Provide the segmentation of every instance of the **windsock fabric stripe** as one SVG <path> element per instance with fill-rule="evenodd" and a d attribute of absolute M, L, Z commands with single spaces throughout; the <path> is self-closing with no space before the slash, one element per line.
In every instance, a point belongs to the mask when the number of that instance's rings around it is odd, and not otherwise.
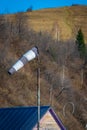
<path fill-rule="evenodd" d="M 36 55 L 37 57 L 39 54 L 39 52 L 37 47 L 33 47 L 32 50 Z"/>
<path fill-rule="evenodd" d="M 25 65 L 28 61 L 28 59 L 24 56 L 23 55 L 20 59 L 23 64 Z"/>
<path fill-rule="evenodd" d="M 23 62 L 20 60 L 18 60 L 13 66 L 13 68 L 17 71 L 24 66 Z"/>
<path fill-rule="evenodd" d="M 15 63 L 9 71 L 10 74 L 13 74 L 14 73 L 24 66 L 25 63 L 28 62 L 26 58 L 24 57 L 23 57 Z"/>
<path fill-rule="evenodd" d="M 10 74 L 12 74 L 16 72 L 16 71 L 13 67 L 7 72 Z"/>
<path fill-rule="evenodd" d="M 35 58 L 36 56 L 36 54 L 31 50 L 27 52 L 23 55 L 28 61 L 29 61 Z"/>

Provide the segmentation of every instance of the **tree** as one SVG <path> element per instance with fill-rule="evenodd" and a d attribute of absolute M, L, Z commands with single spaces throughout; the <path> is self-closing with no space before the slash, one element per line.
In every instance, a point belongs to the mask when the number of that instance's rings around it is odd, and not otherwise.
<path fill-rule="evenodd" d="M 28 12 L 32 12 L 33 8 L 31 5 L 26 11 Z"/>
<path fill-rule="evenodd" d="M 86 46 L 84 41 L 84 37 L 83 33 L 81 29 L 79 29 L 78 32 L 76 39 L 76 41 L 79 53 L 80 53 L 80 57 L 82 58 L 83 62 L 83 64 L 81 68 L 81 89 L 83 87 L 84 75 L 84 66 L 86 62 L 87 58 Z"/>
<path fill-rule="evenodd" d="M 80 55 L 81 58 L 84 58 L 86 54 L 86 48 L 84 40 L 84 36 L 82 31 L 83 30 L 79 29 L 76 37 L 76 41 L 77 45 Z"/>

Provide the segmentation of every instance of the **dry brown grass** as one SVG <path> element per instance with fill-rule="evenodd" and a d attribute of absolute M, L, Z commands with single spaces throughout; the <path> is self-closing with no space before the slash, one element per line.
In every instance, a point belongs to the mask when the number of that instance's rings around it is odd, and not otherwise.
<path fill-rule="evenodd" d="M 46 31 L 52 33 L 53 37 L 55 36 L 56 30 L 53 32 L 52 31 L 54 24 L 58 23 L 58 29 L 60 32 L 60 40 L 65 40 L 69 39 L 73 36 L 74 38 L 74 34 L 77 33 L 78 28 L 82 28 L 85 38 L 86 43 L 87 41 L 87 36 L 86 38 L 87 32 L 87 6 L 71 6 L 73 7 L 68 7 L 52 9 L 46 9 L 37 11 L 33 11 L 29 13 L 28 12 L 29 20 L 29 25 L 31 25 L 34 30 L 38 32 L 39 31 Z"/>

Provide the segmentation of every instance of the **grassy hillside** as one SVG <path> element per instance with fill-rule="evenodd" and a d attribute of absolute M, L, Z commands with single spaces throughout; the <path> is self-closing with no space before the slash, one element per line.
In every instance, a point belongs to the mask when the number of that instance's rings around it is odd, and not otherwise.
<path fill-rule="evenodd" d="M 59 40 L 66 40 L 71 38 L 71 37 L 75 38 L 75 36 L 79 28 L 82 28 L 83 33 L 84 33 L 86 43 L 87 41 L 87 6 L 70 6 L 72 7 L 67 7 L 51 9 L 45 9 L 37 11 L 33 11 L 29 13 L 28 12 L 29 18 L 29 22 L 32 27 L 35 31 L 46 31 L 51 33 L 54 38 L 57 38 L 57 32 L 59 36 L 58 35 Z"/>
<path fill-rule="evenodd" d="M 87 60 L 84 65 L 84 60 L 80 58 L 78 50 L 72 34 L 73 26 L 75 26 L 76 21 L 72 23 L 72 18 L 74 20 L 71 16 L 75 17 L 75 14 L 71 12 L 75 12 L 76 7 L 66 7 L 59 9 L 49 9 L 37 11 L 22 13 L 17 14 L 13 15 L 1 15 L 0 18 L 0 107 L 24 106 L 33 105 L 37 105 L 37 69 L 38 65 L 36 59 L 32 61 L 27 64 L 20 70 L 12 76 L 7 73 L 9 69 L 21 56 L 23 54 L 34 46 L 38 46 L 40 53 L 40 71 L 41 69 L 40 75 L 41 97 L 41 105 L 51 105 L 63 122 L 67 129 L 72 130 L 84 130 L 87 122 Z M 57 41 L 53 39 L 52 34 L 53 36 L 52 28 L 54 31 L 57 24 L 60 29 L 60 33 L 61 41 Z M 82 14 L 86 14 L 87 7 L 80 6 L 82 7 L 77 6 L 78 10 L 84 10 Z M 81 22 L 81 26 L 86 26 L 86 24 L 84 25 Z M 59 21 L 56 20 L 58 15 Z M 67 22 L 67 16 L 69 20 L 71 20 Z M 70 11 L 70 18 L 69 15 L 69 10 Z M 87 28 L 85 27 L 83 28 L 83 30 Z M 65 30 L 67 32 L 64 34 Z M 47 32 L 51 32 L 50 34 Z M 48 23 L 47 21 L 48 17 Z M 78 14 L 79 16 L 79 11 Z M 45 20 L 46 17 L 46 21 Z"/>

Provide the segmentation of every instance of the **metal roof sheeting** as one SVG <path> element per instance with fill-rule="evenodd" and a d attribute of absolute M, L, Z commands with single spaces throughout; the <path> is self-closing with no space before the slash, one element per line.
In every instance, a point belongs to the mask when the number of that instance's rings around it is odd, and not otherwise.
<path fill-rule="evenodd" d="M 35 126 L 38 121 L 37 117 L 38 115 L 37 116 L 38 107 L 36 106 L 34 107 L 22 107 L 6 108 L 0 108 L 0 130 L 33 130 L 31 129 Z M 42 117 L 47 111 L 50 107 L 48 106 L 41 106 L 40 109 L 41 119 Z"/>

